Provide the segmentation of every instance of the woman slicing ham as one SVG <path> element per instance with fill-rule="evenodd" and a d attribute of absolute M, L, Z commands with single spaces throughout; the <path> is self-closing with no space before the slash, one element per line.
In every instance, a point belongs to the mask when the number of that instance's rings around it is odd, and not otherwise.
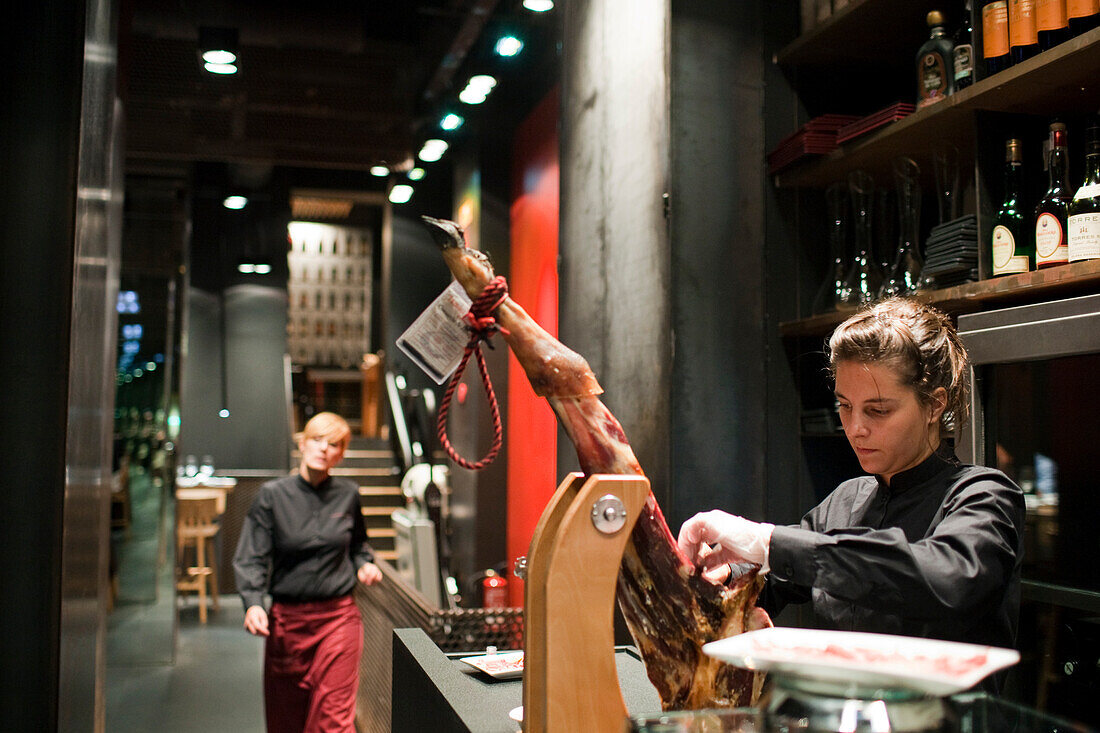
<path fill-rule="evenodd" d="M 944 436 L 949 425 L 964 423 L 968 413 L 968 356 L 948 318 L 936 309 L 909 299 L 894 298 L 879 303 L 847 319 L 831 335 L 827 347 L 841 423 L 862 468 L 870 475 L 845 481 L 795 526 L 772 526 L 716 510 L 697 514 L 682 525 L 678 538 L 679 548 L 711 577 L 727 574 L 728 563 L 757 562 L 768 575 L 758 603 L 774 617 L 786 604 L 811 602 L 819 625 L 831 629 L 887 633 L 1013 648 L 1018 621 L 1024 505 L 1022 490 L 999 470 L 960 463 Z"/>

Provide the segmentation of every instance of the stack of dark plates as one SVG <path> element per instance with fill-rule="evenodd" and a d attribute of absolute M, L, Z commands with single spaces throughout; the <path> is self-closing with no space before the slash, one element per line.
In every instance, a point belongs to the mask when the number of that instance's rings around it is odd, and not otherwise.
<path fill-rule="evenodd" d="M 978 280 L 978 252 L 976 215 L 969 215 L 932 227 L 925 249 L 925 262 L 921 277 L 931 280 L 936 288 L 946 288 Z"/>
<path fill-rule="evenodd" d="M 806 123 L 794 133 L 783 139 L 767 157 L 770 173 L 775 173 L 809 155 L 823 155 L 837 148 L 837 129 L 858 119 L 850 115 L 826 114 L 815 118 Z"/>
<path fill-rule="evenodd" d="M 854 138 L 869 132 L 882 126 L 902 119 L 912 113 L 915 109 L 913 104 L 898 102 L 883 109 L 854 121 L 841 127 L 837 132 L 837 143 L 842 144 Z"/>

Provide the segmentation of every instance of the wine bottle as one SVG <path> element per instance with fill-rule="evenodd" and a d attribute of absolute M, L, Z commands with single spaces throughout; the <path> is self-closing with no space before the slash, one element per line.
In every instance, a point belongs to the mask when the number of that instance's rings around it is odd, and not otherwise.
<path fill-rule="evenodd" d="M 1066 0 L 1068 22 L 1071 36 L 1077 36 L 1095 28 L 1100 20 L 1100 0 Z"/>
<path fill-rule="evenodd" d="M 930 36 L 919 49 L 917 56 L 917 74 L 918 92 L 917 107 L 922 108 L 940 101 L 953 92 L 954 88 L 953 57 L 953 43 L 945 33 L 943 15 L 934 9 L 927 14 L 926 21 L 930 29 Z"/>
<path fill-rule="evenodd" d="M 1068 225 L 1068 260 L 1072 262 L 1100 258 L 1100 123 L 1095 122 L 1086 130 L 1086 173 L 1084 182 L 1078 190 L 1069 206 Z"/>
<path fill-rule="evenodd" d="M 974 61 L 972 41 L 972 32 L 971 1 L 966 1 L 963 20 L 955 34 L 953 51 L 954 89 L 958 91 L 971 85 L 974 80 Z"/>
<path fill-rule="evenodd" d="M 1036 21 L 1038 41 L 1040 50 L 1048 50 L 1067 40 L 1070 36 L 1066 6 L 1066 0 L 1036 0 Z"/>
<path fill-rule="evenodd" d="M 982 22 L 983 58 L 987 75 L 991 75 L 1010 67 L 1012 63 L 1009 44 L 1008 11 L 1008 0 L 989 0 L 982 6 Z"/>
<path fill-rule="evenodd" d="M 1019 63 L 1038 54 L 1039 50 L 1036 19 L 1036 0 L 1009 0 L 1009 44 L 1013 63 Z"/>
<path fill-rule="evenodd" d="M 1036 267 L 1041 268 L 1068 263 L 1067 221 L 1069 205 L 1073 198 L 1068 182 L 1068 161 L 1066 125 L 1056 121 L 1050 125 L 1050 150 L 1047 157 L 1049 184 L 1047 191 L 1036 207 L 1035 239 Z"/>
<path fill-rule="evenodd" d="M 1013 138 L 1006 142 L 1005 188 L 1003 202 L 993 221 L 994 225 L 992 233 L 992 263 L 994 276 L 1027 272 L 1033 269 L 1034 257 L 1034 250 L 1031 244 L 1032 238 L 1024 235 L 1024 217 L 1020 204 L 1022 153 L 1021 139 Z"/>

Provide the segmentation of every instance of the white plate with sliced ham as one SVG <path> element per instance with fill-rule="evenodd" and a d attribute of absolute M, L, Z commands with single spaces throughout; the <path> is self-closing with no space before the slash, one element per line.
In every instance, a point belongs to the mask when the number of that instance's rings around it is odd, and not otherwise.
<path fill-rule="evenodd" d="M 524 651 L 515 651 L 513 652 L 502 652 L 461 658 L 460 660 L 497 679 L 507 679 L 521 676 L 523 672 Z"/>
<path fill-rule="evenodd" d="M 1016 650 L 987 646 L 882 634 L 779 627 L 774 627 L 749 632 L 705 644 L 702 650 L 708 655 L 738 667 L 816 680 L 848 686 L 908 689 L 934 696 L 946 696 L 972 687 L 991 673 L 1017 663 L 1021 657 Z"/>

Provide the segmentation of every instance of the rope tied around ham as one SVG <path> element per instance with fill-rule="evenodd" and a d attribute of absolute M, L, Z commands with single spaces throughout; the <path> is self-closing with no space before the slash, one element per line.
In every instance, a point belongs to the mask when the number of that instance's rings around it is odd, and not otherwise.
<path fill-rule="evenodd" d="M 495 276 L 473 302 L 463 319 L 470 334 L 463 356 L 450 381 L 442 399 L 438 415 L 437 431 L 440 442 L 451 459 L 457 464 L 469 470 L 480 470 L 490 465 L 498 453 L 502 444 L 502 427 L 497 399 L 491 382 L 480 346 L 483 342 L 492 349 L 491 337 L 498 332 L 508 337 L 509 332 L 499 325 L 492 313 L 508 299 L 507 282 L 503 276 Z M 460 456 L 446 435 L 446 419 L 452 398 L 471 355 L 476 355 L 477 364 L 486 393 L 493 422 L 494 438 L 489 451 L 480 461 L 472 462 Z"/>

